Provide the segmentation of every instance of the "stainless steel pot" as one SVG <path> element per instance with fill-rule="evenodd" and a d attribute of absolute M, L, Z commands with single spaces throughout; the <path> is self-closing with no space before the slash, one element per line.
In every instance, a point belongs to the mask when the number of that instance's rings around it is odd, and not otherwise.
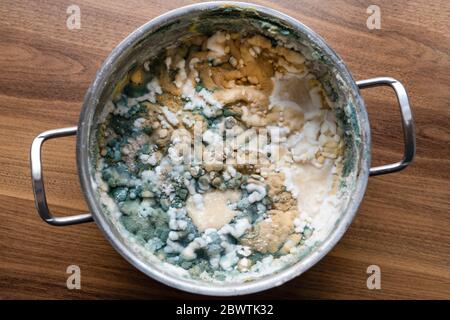
<path fill-rule="evenodd" d="M 316 263 L 334 247 L 351 223 L 365 192 L 368 176 L 395 172 L 407 167 L 415 155 L 415 139 L 414 126 L 410 107 L 405 89 L 399 81 L 388 77 L 382 77 L 355 82 L 342 60 L 317 34 L 298 21 L 280 12 L 257 5 L 234 2 L 208 2 L 180 8 L 158 17 L 140 27 L 119 44 L 102 65 L 86 94 L 78 126 L 45 131 L 35 138 L 31 147 L 31 170 L 33 189 L 37 210 L 42 219 L 51 225 L 63 226 L 88 222 L 94 220 L 116 250 L 133 265 L 147 275 L 172 287 L 195 293 L 220 296 L 238 295 L 256 292 L 280 285 L 304 272 Z M 93 171 L 96 121 L 105 102 L 111 94 L 114 83 L 135 65 L 144 61 L 145 58 L 175 41 L 181 36 L 190 32 L 194 29 L 199 30 L 203 28 L 244 28 L 263 29 L 267 32 L 284 31 L 310 47 L 328 64 L 328 69 L 339 78 L 342 93 L 349 102 L 349 109 L 354 122 L 353 131 L 359 142 L 354 152 L 359 156 L 355 158 L 355 179 L 351 192 L 351 198 L 345 210 L 327 238 L 300 261 L 284 270 L 272 275 L 246 283 L 234 284 L 214 284 L 178 277 L 158 266 L 142 259 L 126 245 L 117 230 L 103 212 L 93 184 Z M 41 165 L 41 147 L 45 140 L 72 135 L 77 135 L 76 157 L 81 185 L 91 212 L 68 217 L 56 217 L 49 211 L 46 198 Z M 387 85 L 393 88 L 400 107 L 404 137 L 404 155 L 401 161 L 391 164 L 370 168 L 371 151 L 370 130 L 366 109 L 358 89 Z"/>

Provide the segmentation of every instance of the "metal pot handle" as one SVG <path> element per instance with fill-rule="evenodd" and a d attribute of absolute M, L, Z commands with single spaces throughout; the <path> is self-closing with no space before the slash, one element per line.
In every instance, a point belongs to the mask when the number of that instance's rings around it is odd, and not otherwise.
<path fill-rule="evenodd" d="M 403 85 L 396 79 L 389 77 L 380 77 L 358 81 L 356 83 L 360 89 L 381 86 L 390 86 L 394 90 L 400 107 L 404 140 L 404 154 L 402 160 L 398 162 L 390 164 L 374 167 L 370 169 L 370 175 L 373 176 L 396 172 L 406 168 L 412 161 L 414 157 L 416 149 L 415 130 L 411 109 L 406 91 Z"/>
<path fill-rule="evenodd" d="M 50 211 L 47 204 L 42 171 L 41 152 L 41 147 L 46 140 L 61 137 L 76 135 L 77 131 L 77 127 L 66 127 L 68 128 L 63 128 L 45 131 L 38 135 L 33 141 L 31 146 L 30 155 L 31 174 L 32 180 L 32 185 L 35 201 L 35 205 L 40 216 L 45 222 L 55 226 L 64 226 L 83 223 L 93 221 L 92 215 L 89 213 L 66 217 L 55 217 Z"/>

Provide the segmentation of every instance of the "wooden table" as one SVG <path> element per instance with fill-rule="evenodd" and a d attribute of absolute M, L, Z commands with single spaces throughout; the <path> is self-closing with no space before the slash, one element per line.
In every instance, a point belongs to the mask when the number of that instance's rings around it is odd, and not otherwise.
<path fill-rule="evenodd" d="M 370 178 L 366 194 L 359 211 L 350 228 L 338 245 L 318 264 L 303 275 L 280 287 L 250 296 L 253 298 L 320 298 L 347 299 L 450 298 L 450 42 L 450 4 L 447 0 L 435 1 L 376 1 L 381 10 L 381 30 L 369 30 L 366 26 L 367 8 L 373 1 L 254 1 L 289 14 L 317 31 L 342 57 L 357 80 L 378 76 L 392 76 L 402 81 L 408 89 L 417 128 L 417 155 L 412 166 L 400 173 Z M 84 94 L 103 60 L 122 39 L 143 23 L 169 10 L 185 5 L 191 1 L 120 1 L 96 0 L 58 1 L 16 1 L 2 0 L 0 6 L 0 274 L 0 298 L 62 299 L 73 298 L 200 298 L 165 286 L 145 276 L 124 260 L 109 244 L 94 223 L 60 228 L 47 225 L 38 216 L 34 207 L 29 170 L 29 149 L 32 139 L 40 132 L 49 129 L 76 125 Z M 75 161 L 75 138 L 65 138 L 49 142 L 44 148 L 44 167 L 50 207 L 59 214 L 68 214 L 87 210 L 79 185 Z M 388 89 L 370 89 L 363 93 L 369 111 L 373 136 L 373 164 L 382 164 L 398 160 L 402 154 L 400 117 L 393 93 Z M 66 285 L 66 267 L 73 264 L 81 267 L 81 290 L 67 290 Z M 66 27 L 67 7 L 74 2 L 81 8 L 81 30 L 70 30 Z M 366 285 L 368 265 L 378 265 L 381 269 L 381 290 L 369 290 Z"/>

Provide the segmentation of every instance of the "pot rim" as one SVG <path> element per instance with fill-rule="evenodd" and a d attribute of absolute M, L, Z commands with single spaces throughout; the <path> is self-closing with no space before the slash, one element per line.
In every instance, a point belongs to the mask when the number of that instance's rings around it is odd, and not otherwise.
<path fill-rule="evenodd" d="M 364 195 L 368 180 L 371 157 L 370 149 L 371 145 L 370 128 L 366 109 L 357 85 L 343 61 L 327 44 L 323 39 L 308 27 L 295 19 L 279 11 L 255 4 L 230 1 L 212 1 L 184 6 L 161 15 L 147 22 L 128 35 L 120 44 L 116 46 L 100 67 L 86 94 L 79 120 L 76 151 L 77 155 L 77 164 L 81 186 L 90 210 L 97 225 L 111 244 L 125 259 L 142 272 L 152 278 L 172 287 L 192 293 L 216 296 L 228 296 L 249 294 L 269 289 L 280 285 L 298 276 L 310 268 L 319 261 L 333 248 L 346 232 L 356 213 Z M 310 40 L 323 50 L 333 62 L 336 68 L 349 86 L 359 109 L 360 122 L 364 141 L 362 145 L 360 166 L 354 192 L 345 214 L 338 220 L 336 228 L 329 234 L 325 240 L 303 259 L 283 270 L 278 272 L 247 283 L 235 283 L 223 285 L 212 283 L 193 281 L 161 272 L 142 260 L 115 235 L 96 197 L 91 178 L 89 154 L 89 137 L 93 123 L 93 114 L 101 93 L 104 89 L 104 85 L 115 65 L 115 61 L 131 46 L 137 43 L 146 32 L 159 26 L 164 25 L 188 13 L 213 9 L 230 6 L 242 9 L 251 9 L 281 19 L 295 29 L 308 35 Z"/>

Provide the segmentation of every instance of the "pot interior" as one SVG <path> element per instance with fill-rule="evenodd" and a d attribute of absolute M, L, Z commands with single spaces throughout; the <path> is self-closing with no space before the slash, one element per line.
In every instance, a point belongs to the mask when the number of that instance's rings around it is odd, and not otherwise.
<path fill-rule="evenodd" d="M 89 146 L 86 158 L 79 159 L 80 167 L 88 166 L 89 181 L 82 182 L 87 194 L 88 201 L 97 223 L 120 253 L 143 272 L 169 285 L 191 292 L 220 295 L 230 295 L 248 293 L 262 290 L 282 283 L 303 272 L 325 255 L 341 237 L 350 223 L 362 198 L 367 180 L 370 157 L 369 151 L 370 145 L 367 117 L 362 100 L 354 82 L 342 61 L 326 44 L 309 29 L 292 19 L 277 12 L 257 6 L 238 4 L 210 4 L 206 3 L 179 9 L 158 18 L 141 27 L 121 43 L 113 52 L 101 68 L 87 95 L 83 113 L 80 120 L 81 133 L 78 147 Z M 245 283 L 213 283 L 187 277 L 174 268 L 150 254 L 132 238 L 124 236 L 119 223 L 114 219 L 114 215 L 105 208 L 98 190 L 95 176 L 98 153 L 97 138 L 98 125 L 104 117 L 104 108 L 114 89 L 131 70 L 158 55 L 166 48 L 199 34 L 209 36 L 219 30 L 233 31 L 243 33 L 258 33 L 275 40 L 281 39 L 292 44 L 306 59 L 308 68 L 322 84 L 328 97 L 333 103 L 335 114 L 344 133 L 345 149 L 343 159 L 343 168 L 339 186 L 339 194 L 347 200 L 342 209 L 327 216 L 316 217 L 322 221 L 323 230 L 303 250 L 298 262 L 269 274 Z"/>

